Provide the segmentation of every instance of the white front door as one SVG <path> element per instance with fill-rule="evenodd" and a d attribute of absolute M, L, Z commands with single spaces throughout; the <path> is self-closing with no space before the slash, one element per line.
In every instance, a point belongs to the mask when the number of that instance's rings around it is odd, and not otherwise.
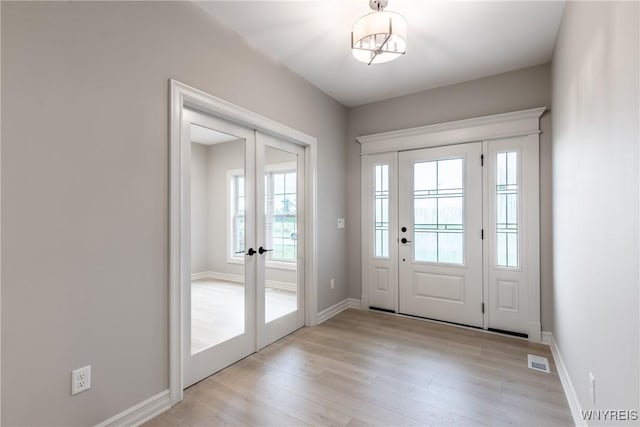
<path fill-rule="evenodd" d="M 398 160 L 399 180 L 398 185 L 399 221 L 399 309 L 400 313 L 479 327 L 483 327 L 482 215 L 483 211 L 481 154 L 483 145 L 480 142 L 400 152 Z"/>

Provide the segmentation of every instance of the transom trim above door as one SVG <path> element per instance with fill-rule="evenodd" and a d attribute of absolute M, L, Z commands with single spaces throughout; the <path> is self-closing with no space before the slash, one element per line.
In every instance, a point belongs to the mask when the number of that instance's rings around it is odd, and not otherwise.
<path fill-rule="evenodd" d="M 362 303 L 364 307 L 379 308 L 399 313 L 526 335 L 532 342 L 541 342 L 540 312 L 539 171 L 539 119 L 547 107 L 533 109 L 358 137 L 361 147 Z"/>
<path fill-rule="evenodd" d="M 361 154 L 368 154 L 399 151 L 496 139 L 523 135 L 540 134 L 539 118 L 546 111 L 547 107 L 531 109 L 436 124 L 355 137 L 361 145 Z"/>

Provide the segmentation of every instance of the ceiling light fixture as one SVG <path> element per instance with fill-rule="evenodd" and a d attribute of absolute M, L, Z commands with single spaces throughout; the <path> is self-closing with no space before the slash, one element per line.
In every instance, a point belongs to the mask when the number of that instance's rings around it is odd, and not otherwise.
<path fill-rule="evenodd" d="M 369 65 L 383 63 L 391 61 L 406 53 L 407 25 L 405 18 L 399 13 L 383 11 L 389 0 L 370 0 L 369 4 L 373 12 L 363 16 L 354 23 L 351 35 L 351 44 L 353 56 L 358 60 Z"/>

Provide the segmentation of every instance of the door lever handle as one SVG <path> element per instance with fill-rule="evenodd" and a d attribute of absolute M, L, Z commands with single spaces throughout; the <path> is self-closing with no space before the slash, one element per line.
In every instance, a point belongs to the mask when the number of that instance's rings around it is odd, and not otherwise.
<path fill-rule="evenodd" d="M 266 249 L 261 246 L 260 246 L 258 250 L 258 253 L 261 255 L 265 253 L 266 252 L 273 251 L 273 249 Z"/>
<path fill-rule="evenodd" d="M 401 243 L 405 244 L 407 243 L 411 243 L 411 241 L 406 239 L 406 238 L 403 237 L 401 240 Z"/>
<path fill-rule="evenodd" d="M 256 252 L 253 248 L 249 248 L 246 254 L 250 256 L 253 256 Z"/>

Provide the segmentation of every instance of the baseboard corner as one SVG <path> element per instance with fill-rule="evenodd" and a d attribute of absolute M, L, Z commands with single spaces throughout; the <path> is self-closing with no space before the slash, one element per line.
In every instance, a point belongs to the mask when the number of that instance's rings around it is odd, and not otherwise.
<path fill-rule="evenodd" d="M 356 298 L 349 298 L 347 299 L 348 303 L 348 308 L 361 309 L 362 309 L 362 307 L 361 300 Z"/>
<path fill-rule="evenodd" d="M 124 411 L 96 425 L 96 427 L 122 427 L 137 426 L 157 416 L 171 408 L 170 390 L 167 389 Z"/>
<path fill-rule="evenodd" d="M 318 312 L 317 317 L 316 325 L 321 323 L 327 320 L 345 310 L 350 307 L 348 298 L 339 302 L 328 308 Z"/>

